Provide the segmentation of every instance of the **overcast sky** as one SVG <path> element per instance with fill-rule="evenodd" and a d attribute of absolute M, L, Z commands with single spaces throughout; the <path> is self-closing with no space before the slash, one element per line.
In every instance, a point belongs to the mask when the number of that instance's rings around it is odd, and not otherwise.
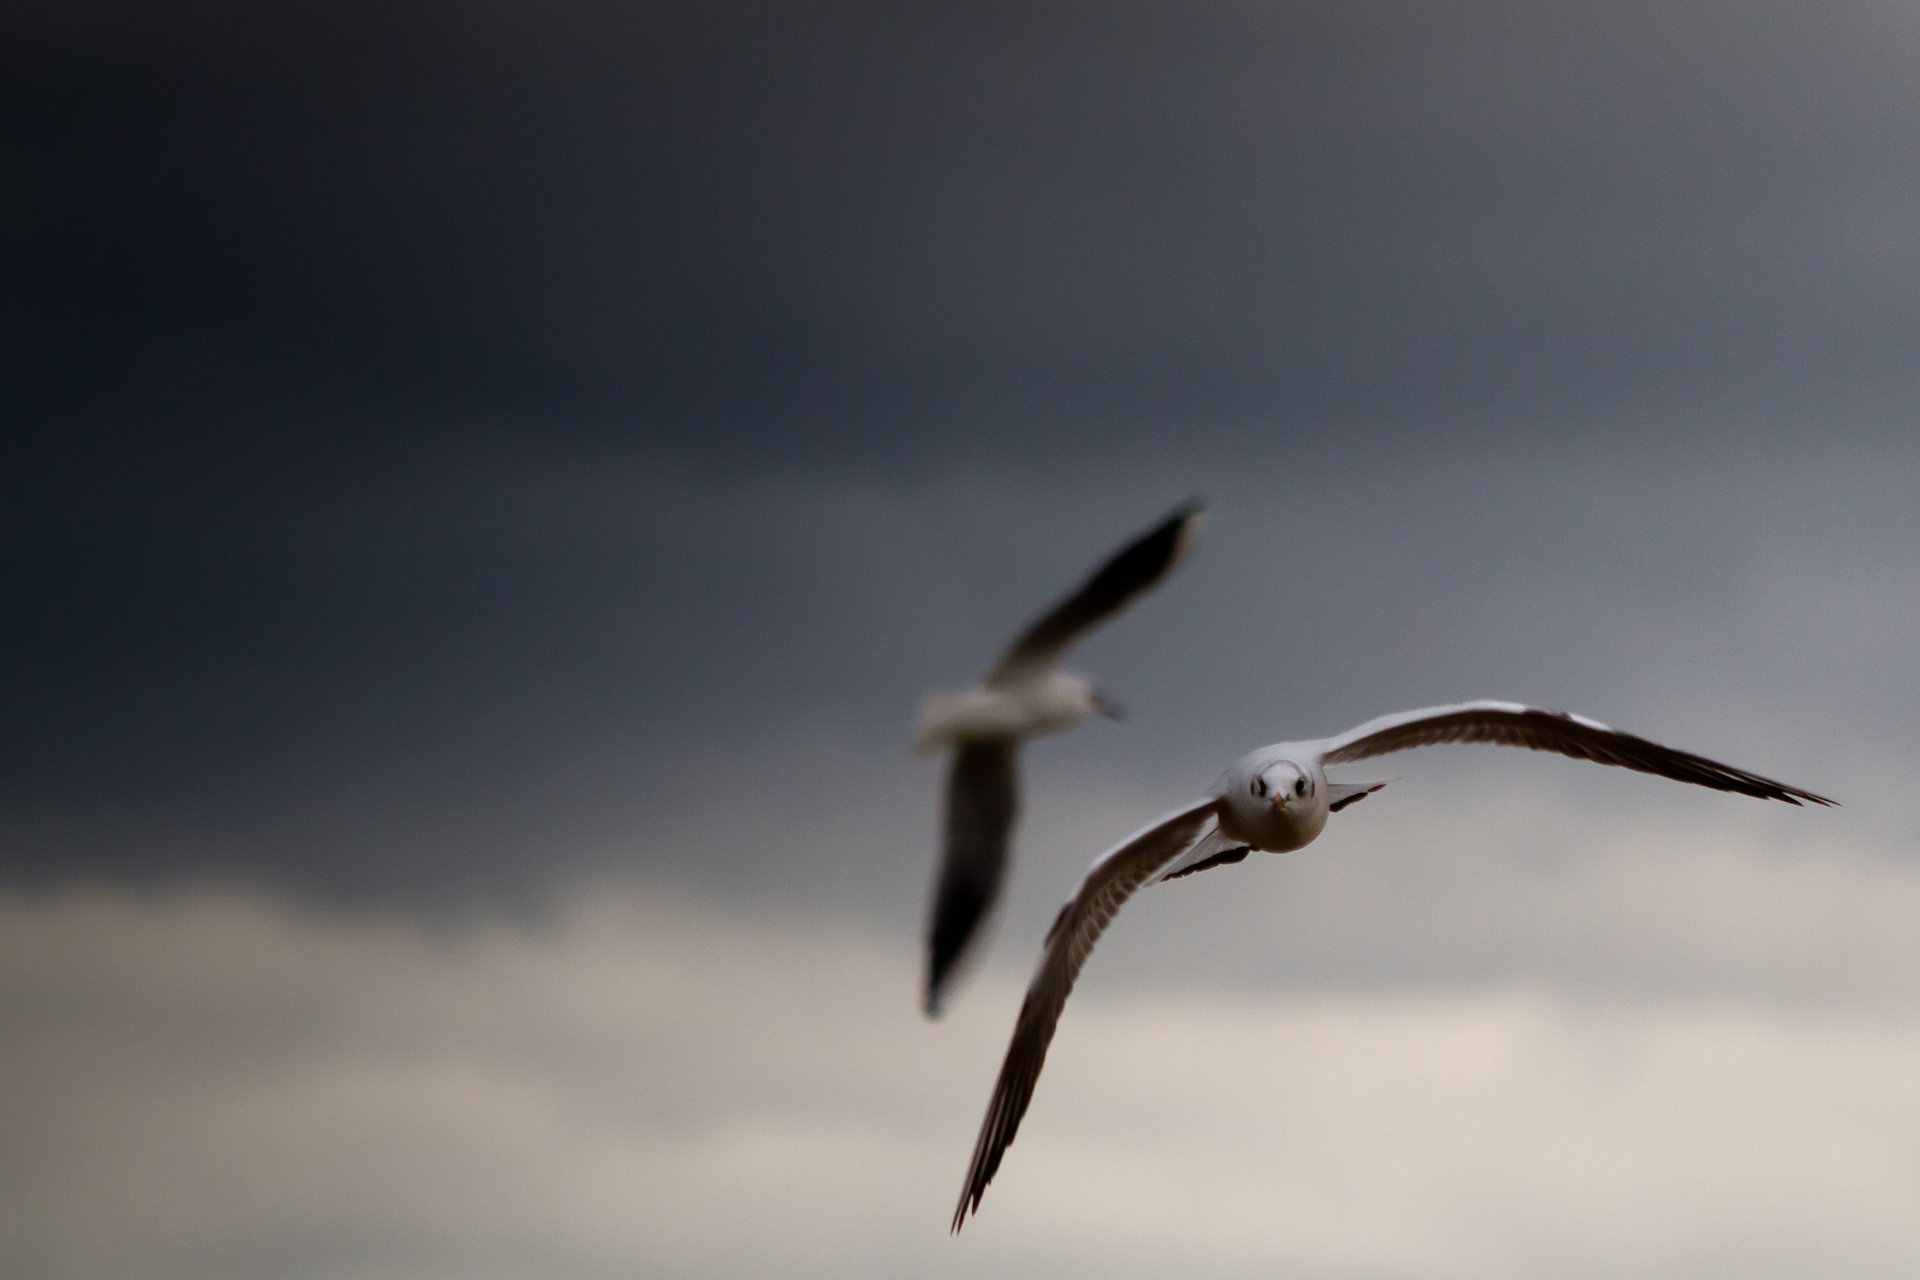
<path fill-rule="evenodd" d="M 0 202 L 0 383 L 7 387 L 0 703 L 0 1271 L 33 1275 L 380 1280 L 499 1277 L 1209 1273 L 1355 1277 L 1910 1275 L 1920 1262 L 1919 676 L 1920 16 L 1899 3 L 1063 5 L 815 14 L 755 5 L 26 3 L 0 16 L 0 137 L 17 176 Z M 943 1229 L 1043 927 L 1090 857 L 1266 741 L 1333 732 L 1385 711 L 1483 695 L 1544 702 L 1839 798 L 1840 810 L 1804 812 L 1513 751 L 1448 749 L 1385 762 L 1397 781 L 1302 852 L 1185 880 L 1133 902 L 1085 973 L 1017 1148 L 963 1236 Z M 1194 493 L 1209 502 L 1207 539 L 1181 573 L 1075 654 L 1131 711 L 1033 747 L 1007 909 L 950 1019 L 928 1025 L 914 1000 L 941 771 L 904 751 L 919 694 L 975 679 L 1013 632 L 1121 541 Z"/>

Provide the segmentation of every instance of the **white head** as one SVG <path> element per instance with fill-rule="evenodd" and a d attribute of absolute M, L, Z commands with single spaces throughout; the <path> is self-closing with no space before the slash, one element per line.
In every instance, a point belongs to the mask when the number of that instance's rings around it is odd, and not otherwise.
<path fill-rule="evenodd" d="M 1315 764 L 1256 751 L 1238 763 L 1222 779 L 1219 790 L 1228 807 L 1222 823 L 1231 835 L 1265 851 L 1282 852 L 1303 847 L 1320 833 L 1328 818 L 1328 787 L 1323 774 Z"/>
<path fill-rule="evenodd" d="M 1120 710 L 1088 676 L 1055 667 L 1020 690 L 1019 699 L 1027 720 L 1021 729 L 1026 735 L 1054 732 L 1068 727 L 1089 715 L 1101 715 L 1116 719 L 1122 718 Z"/>

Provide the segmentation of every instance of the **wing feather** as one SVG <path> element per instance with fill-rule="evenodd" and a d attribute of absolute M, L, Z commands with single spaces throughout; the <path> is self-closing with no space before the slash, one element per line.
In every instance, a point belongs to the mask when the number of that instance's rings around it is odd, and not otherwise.
<path fill-rule="evenodd" d="M 989 685 L 1003 684 L 1028 671 L 1052 665 L 1078 637 L 1120 611 L 1134 599 L 1152 588 L 1178 564 L 1196 540 L 1203 506 L 1196 497 L 1181 506 L 1159 524 L 1112 555 L 1086 582 L 1029 625 L 1014 641 L 987 678 Z"/>
<path fill-rule="evenodd" d="M 958 1232 L 968 1214 L 976 1209 L 1027 1109 L 1053 1034 L 1071 989 L 1094 944 L 1127 898 L 1207 833 L 1216 816 L 1218 801 L 1209 797 L 1160 819 L 1097 858 L 1050 928 L 1041 961 L 1030 984 L 977 1139 L 951 1229 Z"/>
<path fill-rule="evenodd" d="M 962 741 L 955 749 L 947 783 L 944 849 L 927 930 L 927 964 L 924 1005 L 928 1017 L 937 1017 L 946 988 L 999 897 L 1006 872 L 1011 829 L 1018 809 L 1017 741 L 1012 739 Z"/>
<path fill-rule="evenodd" d="M 1566 756 L 1639 771 L 1708 788 L 1794 804 L 1835 805 L 1829 798 L 1614 729 L 1594 720 L 1563 712 L 1498 701 L 1476 701 L 1385 715 L 1328 740 L 1322 748 L 1322 764 L 1346 763 L 1411 748 L 1444 743 L 1490 743 L 1558 753 Z"/>

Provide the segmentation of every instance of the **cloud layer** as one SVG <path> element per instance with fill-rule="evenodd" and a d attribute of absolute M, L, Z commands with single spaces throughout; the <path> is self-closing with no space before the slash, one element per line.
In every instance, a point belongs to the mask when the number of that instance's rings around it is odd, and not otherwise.
<path fill-rule="evenodd" d="M 1913 1014 L 1914 955 L 1880 996 L 1836 1005 L 1763 989 L 1665 994 L 1525 978 L 1366 990 L 1307 981 L 1262 993 L 1200 981 L 1181 991 L 1129 992 L 1099 956 L 1066 1021 L 1028 1125 L 976 1221 L 955 1241 L 943 1226 L 1021 981 L 1012 961 L 991 964 L 948 1024 L 926 1025 L 912 1009 L 910 947 L 832 918 L 755 915 L 636 882 L 571 895 L 539 926 L 319 914 L 254 894 L 80 892 L 0 901 L 0 996 L 9 1012 L 0 1129 L 0 1259 L 11 1273 L 56 1276 L 405 1278 L 536 1275 L 958 1275 L 1011 1267 L 1068 1275 L 1162 1274 L 1177 1263 L 1218 1274 L 1431 1277 L 1578 1275 L 1898 1276 L 1920 1257 L 1911 1205 L 1920 1185 L 1920 1026 Z M 1908 919 L 1920 905 L 1920 881 L 1907 873 L 1882 886 Z M 1147 909 L 1122 921 L 1165 950 L 1176 945 Z M 1853 927 L 1801 919 L 1810 949 Z"/>

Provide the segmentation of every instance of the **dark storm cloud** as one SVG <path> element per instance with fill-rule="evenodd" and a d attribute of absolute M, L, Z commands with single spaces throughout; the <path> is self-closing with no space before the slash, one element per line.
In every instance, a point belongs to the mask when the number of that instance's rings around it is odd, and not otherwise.
<path fill-rule="evenodd" d="M 1398 5 L 981 8 L 966 13 L 840 9 L 826 18 L 765 6 L 292 6 L 267 15 L 221 4 L 24 13 L 10 23 L 8 121 L 32 179 L 16 197 L 30 403 L 191 430 L 236 429 L 282 405 L 379 415 L 355 440 L 447 413 L 521 426 L 561 414 L 712 455 L 776 427 L 805 427 L 825 444 L 885 444 L 902 424 L 961 421 L 1011 447 L 1016 416 L 1141 422 L 1165 413 L 1363 420 L 1414 407 L 1441 418 L 1615 403 L 1716 379 L 1818 388 L 1905 374 L 1916 323 L 1910 297 L 1861 286 L 1913 268 L 1911 244 L 1872 241 L 1911 209 L 1889 174 L 1916 142 L 1911 25 L 1871 6 L 1776 2 L 1756 6 Z"/>
<path fill-rule="evenodd" d="M 0 23 L 1 130 L 21 175 L 6 197 L 5 379 L 19 426 L 6 476 L 5 771 L 11 871 L 255 869 L 333 888 L 548 874 L 647 794 L 691 740 L 720 768 L 768 725 L 890 735 L 922 683 L 969 674 L 1012 625 L 1127 529 L 1252 458 L 1240 511 L 1276 509 L 1275 446 L 1309 424 L 1340 423 L 1313 457 L 1341 478 L 1318 513 L 1408 491 L 1360 475 L 1385 453 L 1446 454 L 1434 425 L 1668 421 L 1644 406 L 1887 401 L 1911 385 L 1913 200 L 1899 180 L 1915 140 L 1913 29 L 1900 13 L 1778 0 L 1762 7 L 1253 5 L 1183 12 L 1101 6 L 803 14 L 770 6 L 144 5 L 14 7 Z M 1479 568 L 1472 529 L 1396 574 L 1439 602 Z M 1522 453 L 1499 476 L 1508 485 L 1558 484 L 1561 463 Z M 1391 625 L 1377 541 L 1349 562 Z M 1469 647 L 1480 633 L 1436 602 L 1424 621 Z M 1146 622 L 1109 643 L 1151 655 L 1169 633 Z"/>

